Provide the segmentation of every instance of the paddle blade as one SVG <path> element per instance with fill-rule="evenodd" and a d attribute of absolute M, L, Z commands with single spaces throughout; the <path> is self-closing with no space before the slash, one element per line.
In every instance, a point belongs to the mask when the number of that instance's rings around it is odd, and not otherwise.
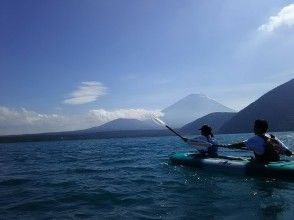
<path fill-rule="evenodd" d="M 157 117 L 153 117 L 152 120 L 157 124 L 162 126 L 166 126 L 165 122 L 164 122 L 158 118 Z"/>

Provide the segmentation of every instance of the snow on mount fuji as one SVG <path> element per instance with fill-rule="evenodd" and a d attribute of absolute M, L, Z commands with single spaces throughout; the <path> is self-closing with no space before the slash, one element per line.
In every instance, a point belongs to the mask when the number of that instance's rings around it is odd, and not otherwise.
<path fill-rule="evenodd" d="M 191 94 L 187 96 L 161 111 L 165 114 L 162 118 L 165 121 L 171 126 L 178 128 L 186 124 L 206 115 L 210 113 L 217 112 L 235 112 L 234 110 L 227 107 L 203 94 Z"/>

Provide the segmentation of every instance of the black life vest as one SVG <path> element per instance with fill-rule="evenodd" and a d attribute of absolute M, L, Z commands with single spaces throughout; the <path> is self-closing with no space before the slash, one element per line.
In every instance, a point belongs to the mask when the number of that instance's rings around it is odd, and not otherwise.
<path fill-rule="evenodd" d="M 263 138 L 265 142 L 264 149 L 265 147 L 264 153 L 261 155 L 259 155 L 254 152 L 256 160 L 260 162 L 266 163 L 271 162 L 279 161 L 280 159 L 280 155 L 281 151 L 279 142 L 275 139 L 274 135 L 270 135 L 270 137 L 268 137 L 264 135 L 259 135 L 259 137 Z"/>

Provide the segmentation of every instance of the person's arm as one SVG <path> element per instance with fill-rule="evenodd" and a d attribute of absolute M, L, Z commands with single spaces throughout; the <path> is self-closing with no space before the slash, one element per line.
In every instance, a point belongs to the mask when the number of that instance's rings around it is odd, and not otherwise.
<path fill-rule="evenodd" d="M 208 148 L 212 146 L 213 145 L 206 140 L 206 139 L 201 136 L 191 139 L 187 138 L 188 139 L 184 140 L 189 146 L 195 148 L 193 149 L 197 149 L 200 152 L 205 152 L 209 149 Z"/>
<path fill-rule="evenodd" d="M 187 144 L 196 146 L 209 147 L 212 145 L 210 142 L 209 142 L 204 138 L 202 138 L 201 136 L 196 138 L 190 139 L 188 139 L 184 141 L 188 143 Z"/>
<path fill-rule="evenodd" d="M 240 149 L 244 150 L 247 149 L 245 143 L 243 142 L 238 142 L 240 143 L 235 143 L 226 145 L 228 148 L 233 149 Z"/>

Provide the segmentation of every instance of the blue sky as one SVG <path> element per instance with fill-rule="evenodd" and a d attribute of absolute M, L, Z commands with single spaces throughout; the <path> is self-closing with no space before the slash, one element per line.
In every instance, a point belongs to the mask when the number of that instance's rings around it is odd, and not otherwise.
<path fill-rule="evenodd" d="M 0 134 L 27 133 L 50 131 L 70 130 L 94 126 L 115 118 L 128 116 L 141 119 L 152 113 L 160 110 L 191 93 L 202 93 L 231 108 L 240 110 L 274 87 L 293 78 L 294 74 L 294 8 L 293 1 L 266 0 L 228 1 L 201 0 L 197 1 L 149 0 L 100 1 L 88 0 L 83 1 L 71 0 L 18 0 L 0 0 Z"/>

